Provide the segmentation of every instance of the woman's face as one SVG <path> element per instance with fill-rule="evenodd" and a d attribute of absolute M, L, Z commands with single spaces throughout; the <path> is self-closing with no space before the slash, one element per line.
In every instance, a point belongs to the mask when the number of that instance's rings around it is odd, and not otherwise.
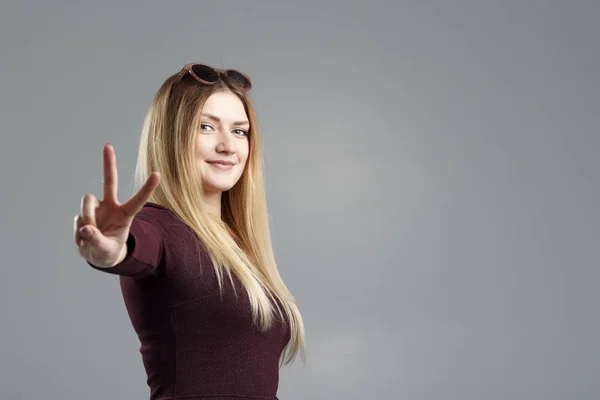
<path fill-rule="evenodd" d="M 196 157 L 205 196 L 209 196 L 229 190 L 238 182 L 245 168 L 249 152 L 249 142 L 248 133 L 250 128 L 248 118 L 242 101 L 233 93 L 227 91 L 215 93 L 209 97 L 201 111 L 201 121 L 200 128 L 195 137 Z"/>

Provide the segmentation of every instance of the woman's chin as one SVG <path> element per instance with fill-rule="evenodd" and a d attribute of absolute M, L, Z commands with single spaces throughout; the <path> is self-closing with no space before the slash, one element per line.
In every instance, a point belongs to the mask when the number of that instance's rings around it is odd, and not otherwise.
<path fill-rule="evenodd" d="M 220 193 L 225 192 L 231 189 L 234 185 L 234 184 L 230 182 L 226 182 L 220 181 L 222 182 L 208 182 L 203 185 L 204 191 L 207 193 Z"/>

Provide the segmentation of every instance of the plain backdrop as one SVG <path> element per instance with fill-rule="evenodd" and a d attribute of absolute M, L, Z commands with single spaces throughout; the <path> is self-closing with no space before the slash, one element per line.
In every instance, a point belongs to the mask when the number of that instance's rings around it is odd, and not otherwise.
<path fill-rule="evenodd" d="M 279 399 L 555 400 L 600 398 L 600 282 L 600 178 L 600 77 L 600 2 L 594 0 L 284 1 L 2 1 L 0 11 L 0 254 L 3 262 L 0 283 L 0 399 L 148 399 L 138 340 L 127 316 L 116 277 L 92 270 L 78 257 L 72 238 L 72 222 L 85 192 L 101 195 L 102 146 L 109 141 L 116 148 L 120 178 L 120 200 L 129 197 L 143 116 L 163 79 L 192 60 L 241 70 L 253 77 L 253 97 L 263 132 L 268 195 L 275 250 L 281 273 L 299 302 L 307 325 L 307 363 L 282 368 Z"/>

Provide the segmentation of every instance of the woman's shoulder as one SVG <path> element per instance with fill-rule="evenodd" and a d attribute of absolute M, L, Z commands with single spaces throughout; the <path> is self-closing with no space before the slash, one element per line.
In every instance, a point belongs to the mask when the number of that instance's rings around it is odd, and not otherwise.
<path fill-rule="evenodd" d="M 136 232 L 143 231 L 152 232 L 153 235 L 160 238 L 160 242 L 168 264 L 178 265 L 179 270 L 189 263 L 188 259 L 199 259 L 208 260 L 205 248 L 203 242 L 199 240 L 193 229 L 189 226 L 171 209 L 167 206 L 147 201 L 135 217 L 133 225 L 135 225 Z"/>
<path fill-rule="evenodd" d="M 151 202 L 146 202 L 134 218 L 134 220 L 142 221 L 150 223 L 160 228 L 164 229 L 168 227 L 171 228 L 175 226 L 180 226 L 185 225 L 177 215 L 170 209 L 166 206 Z"/>
<path fill-rule="evenodd" d="M 158 228 L 163 233 L 169 233 L 180 232 L 181 229 L 192 232 L 189 228 L 171 209 L 166 206 L 152 202 L 146 202 L 142 208 L 134 218 L 136 220 L 150 223 Z"/>
<path fill-rule="evenodd" d="M 145 217 L 149 217 L 153 216 L 159 218 L 171 218 L 176 217 L 172 210 L 165 206 L 156 203 L 150 202 L 146 202 L 142 208 L 136 216 Z"/>

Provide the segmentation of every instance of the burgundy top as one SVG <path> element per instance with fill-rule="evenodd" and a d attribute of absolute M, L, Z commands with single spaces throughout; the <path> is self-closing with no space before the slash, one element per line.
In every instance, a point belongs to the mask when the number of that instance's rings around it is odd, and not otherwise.
<path fill-rule="evenodd" d="M 128 255 L 119 265 L 107 269 L 95 268 L 103 272 L 120 275 L 120 283 L 129 317 L 141 343 L 141 352 L 152 400 L 182 399 L 189 400 L 206 400 L 277 399 L 280 356 L 290 338 L 290 330 L 278 321 L 265 333 L 252 325 L 250 306 L 247 296 L 239 281 L 234 278 L 237 299 L 225 273 L 223 281 L 224 293 L 220 295 L 216 275 L 202 243 L 196 238 L 189 227 L 167 208 L 153 203 L 147 203 L 133 221 L 128 242 Z"/>

